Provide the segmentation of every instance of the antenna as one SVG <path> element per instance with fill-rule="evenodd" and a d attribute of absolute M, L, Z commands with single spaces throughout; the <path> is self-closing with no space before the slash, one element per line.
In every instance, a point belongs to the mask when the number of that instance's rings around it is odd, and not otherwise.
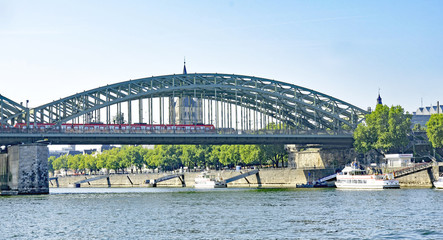
<path fill-rule="evenodd" d="M 421 97 L 421 107 L 423 107 L 423 97 Z"/>

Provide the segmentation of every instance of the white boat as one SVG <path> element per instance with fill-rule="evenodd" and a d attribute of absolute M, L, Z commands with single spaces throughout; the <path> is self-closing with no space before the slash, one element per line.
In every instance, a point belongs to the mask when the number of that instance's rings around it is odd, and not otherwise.
<path fill-rule="evenodd" d="M 377 189 L 396 188 L 400 188 L 399 180 L 394 179 L 394 174 L 367 174 L 365 170 L 360 169 L 355 163 L 351 166 L 347 166 L 343 169 L 341 173 L 338 173 L 336 177 L 337 179 L 335 183 L 337 188 L 346 189 Z"/>
<path fill-rule="evenodd" d="M 434 183 L 434 187 L 438 189 L 443 189 L 443 175 L 441 175 L 436 182 L 435 180 Z"/>
<path fill-rule="evenodd" d="M 202 189 L 221 188 L 226 188 L 227 186 L 226 182 L 219 178 L 216 178 L 215 175 L 210 175 L 209 172 L 203 172 L 202 174 L 198 175 L 195 179 L 195 183 L 194 187 L 198 189 Z"/>

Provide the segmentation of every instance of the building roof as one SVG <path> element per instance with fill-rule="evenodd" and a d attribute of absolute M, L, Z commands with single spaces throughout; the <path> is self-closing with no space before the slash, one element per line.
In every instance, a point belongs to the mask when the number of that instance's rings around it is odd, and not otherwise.
<path fill-rule="evenodd" d="M 443 113 L 443 106 L 439 105 L 441 106 L 430 106 L 422 107 L 418 108 L 416 112 L 413 112 L 413 115 L 426 115 L 430 116 L 430 115 L 439 113 Z"/>

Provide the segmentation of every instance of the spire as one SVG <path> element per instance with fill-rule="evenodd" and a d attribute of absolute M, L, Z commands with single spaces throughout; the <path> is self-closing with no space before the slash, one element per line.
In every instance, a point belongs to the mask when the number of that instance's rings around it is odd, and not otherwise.
<path fill-rule="evenodd" d="M 186 61 L 184 57 L 184 63 L 183 74 L 187 74 L 186 65 Z"/>
<path fill-rule="evenodd" d="M 382 99 L 380 95 L 380 88 L 379 88 L 377 101 L 377 105 L 382 104 Z"/>

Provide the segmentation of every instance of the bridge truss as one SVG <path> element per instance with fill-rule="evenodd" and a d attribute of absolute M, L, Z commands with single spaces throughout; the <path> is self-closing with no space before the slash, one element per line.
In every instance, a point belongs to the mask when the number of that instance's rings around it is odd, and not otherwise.
<path fill-rule="evenodd" d="M 66 123 L 124 123 L 131 124 L 135 122 L 153 124 L 177 124 L 177 103 L 185 98 L 200 103 L 191 107 L 199 108 L 200 122 L 206 124 L 212 124 L 218 129 L 233 129 L 237 131 L 251 132 L 264 129 L 272 122 L 277 129 L 292 131 L 325 131 L 336 134 L 345 130 L 353 130 L 363 119 L 367 112 L 357 107 L 333 97 L 304 87 L 264 78 L 240 75 L 204 73 L 170 75 L 151 77 L 127 81 L 101 87 L 72 95 L 29 110 L 31 114 L 26 114 L 27 109 L 2 97 L 2 123 L 27 122 L 31 124 L 44 123 L 53 123 L 57 124 Z M 134 103 L 139 105 L 133 112 Z"/>
<path fill-rule="evenodd" d="M 0 126 L 9 126 L 14 125 L 15 122 L 21 122 L 25 120 L 26 119 L 26 115 L 29 114 L 29 109 L 21 104 L 19 104 L 12 100 L 5 97 L 0 94 Z"/>

